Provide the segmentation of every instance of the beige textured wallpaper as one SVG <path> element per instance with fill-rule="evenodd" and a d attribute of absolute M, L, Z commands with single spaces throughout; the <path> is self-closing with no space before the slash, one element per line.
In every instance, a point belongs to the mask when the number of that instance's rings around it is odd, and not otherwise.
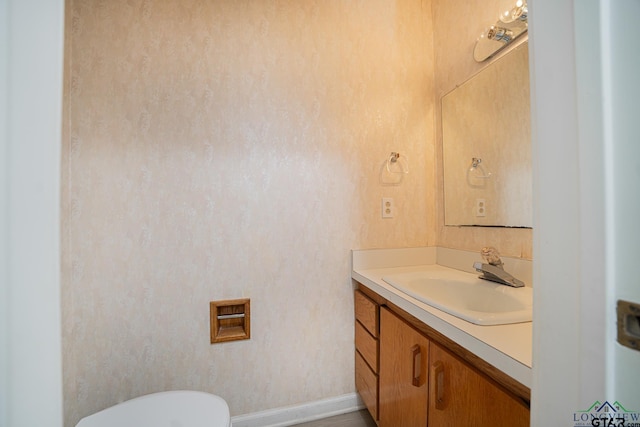
<path fill-rule="evenodd" d="M 140 394 L 170 389 L 192 389 L 212 392 L 225 397 L 234 416 L 353 392 L 353 321 L 349 253 L 352 248 L 425 246 L 436 244 L 436 158 L 431 3 L 426 0 L 71 0 L 67 1 L 64 140 L 63 147 L 63 319 L 65 426 L 72 427 L 81 417 Z M 252 335 L 249 341 L 209 345 L 209 300 L 251 297 Z M 381 185 L 381 169 L 391 150 L 409 158 L 410 172 L 397 187 Z M 381 219 L 381 197 L 394 197 L 397 208 L 395 219 Z"/>
<path fill-rule="evenodd" d="M 66 15 L 62 227 L 63 321 L 65 426 L 72 427 L 83 416 L 141 394 L 170 389 L 193 389 L 217 393 L 227 400 L 234 416 L 353 392 L 353 320 L 349 252 L 350 248 L 407 247 L 433 245 L 474 250 L 491 243 L 507 255 L 531 258 L 531 230 L 445 226 L 442 201 L 442 161 L 439 98 L 480 69 L 471 56 L 476 37 L 512 1 L 397 0 L 67 0 Z M 210 300 L 251 297 L 252 335 L 249 341 L 209 345 L 208 304 Z M 410 170 L 399 185 L 383 185 L 384 162 L 393 150 L 408 158 Z M 394 197 L 397 211 L 394 219 L 381 219 L 381 197 Z"/>
<path fill-rule="evenodd" d="M 436 186 L 437 224 L 434 231 L 437 235 L 437 244 L 444 247 L 477 251 L 488 245 L 494 246 L 504 255 L 532 259 L 532 229 L 484 227 L 460 227 L 444 225 L 444 205 L 442 201 L 444 196 L 441 115 L 440 98 L 465 81 L 505 52 L 483 63 L 478 63 L 472 58 L 476 39 L 486 28 L 495 23 L 500 13 L 515 6 L 515 0 L 470 1 L 464 0 L 434 0 L 432 12 L 434 27 L 434 58 L 436 130 L 435 146 L 436 164 Z M 513 44 L 521 43 L 523 39 Z"/>

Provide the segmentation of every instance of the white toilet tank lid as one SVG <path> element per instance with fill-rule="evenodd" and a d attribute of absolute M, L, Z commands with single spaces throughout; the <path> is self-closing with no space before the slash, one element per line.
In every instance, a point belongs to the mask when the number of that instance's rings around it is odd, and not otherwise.
<path fill-rule="evenodd" d="M 146 395 L 126 401 L 86 417 L 79 422 L 75 427 L 227 427 L 231 425 L 228 405 L 221 397 L 212 394 L 195 391 L 168 391 Z"/>

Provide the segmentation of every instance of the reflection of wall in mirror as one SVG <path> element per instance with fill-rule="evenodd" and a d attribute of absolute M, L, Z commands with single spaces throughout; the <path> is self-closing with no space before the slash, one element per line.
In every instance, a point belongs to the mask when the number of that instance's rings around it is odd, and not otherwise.
<path fill-rule="evenodd" d="M 528 55 L 527 43 L 524 43 L 478 73 L 445 96 L 442 101 L 442 119 L 444 174 L 445 225 L 473 225 L 527 227 L 532 227 L 532 176 L 530 146 L 530 125 Z M 478 199 L 485 201 L 486 210 L 480 216 L 477 211 Z M 475 168 L 471 167 L 473 158 L 482 159 Z"/>

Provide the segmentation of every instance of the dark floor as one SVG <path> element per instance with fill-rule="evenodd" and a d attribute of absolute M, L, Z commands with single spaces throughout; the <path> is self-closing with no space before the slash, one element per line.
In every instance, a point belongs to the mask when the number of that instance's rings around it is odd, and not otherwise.
<path fill-rule="evenodd" d="M 323 419 L 296 425 L 296 427 L 375 427 L 376 425 L 374 421 L 366 409 L 358 411 Z"/>

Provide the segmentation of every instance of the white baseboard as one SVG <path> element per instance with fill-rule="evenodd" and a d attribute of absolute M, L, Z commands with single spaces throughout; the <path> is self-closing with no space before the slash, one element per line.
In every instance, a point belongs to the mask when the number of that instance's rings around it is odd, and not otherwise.
<path fill-rule="evenodd" d="M 352 393 L 311 402 L 242 415 L 231 417 L 233 427 L 281 427 L 293 425 L 351 412 L 358 410 L 363 409 L 364 405 L 357 393 Z"/>

